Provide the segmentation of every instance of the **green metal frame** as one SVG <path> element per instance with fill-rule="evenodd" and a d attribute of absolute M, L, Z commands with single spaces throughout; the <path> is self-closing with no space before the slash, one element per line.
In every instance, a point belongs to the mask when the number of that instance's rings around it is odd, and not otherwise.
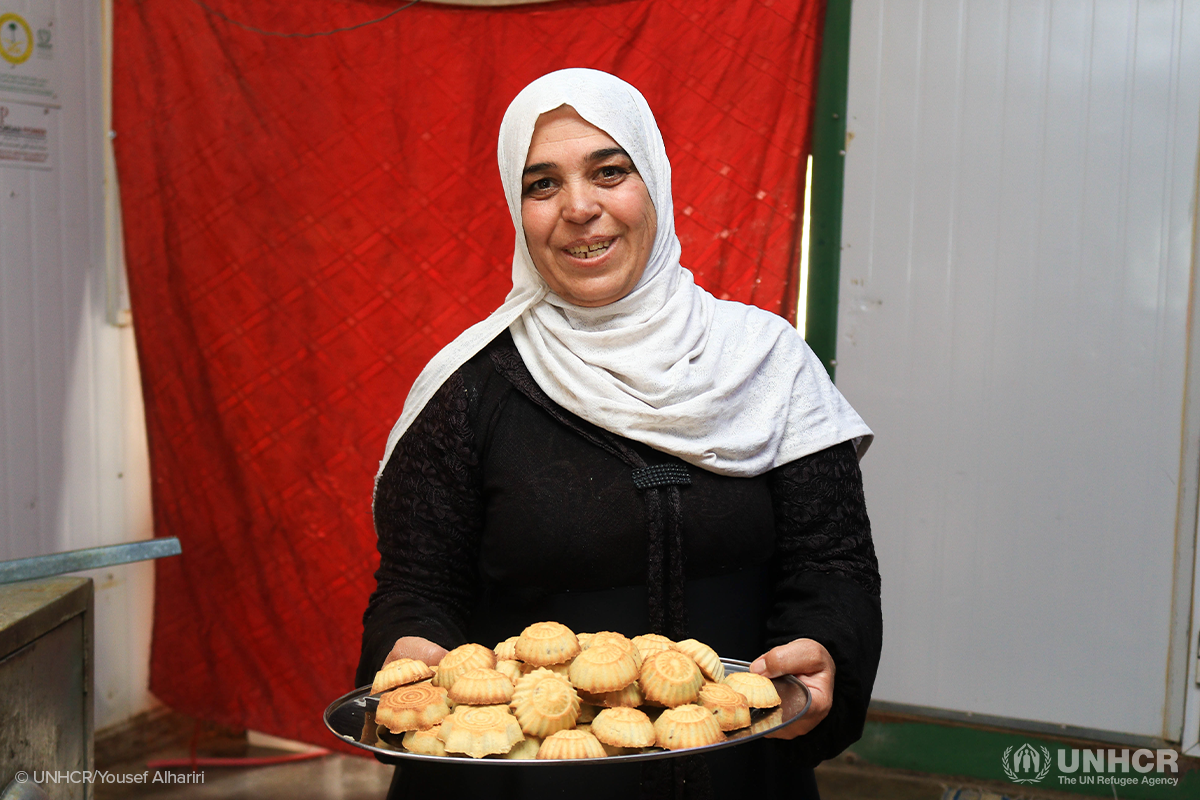
<path fill-rule="evenodd" d="M 846 105 L 848 77 L 851 0 L 827 0 L 813 127 L 808 291 L 806 301 L 806 339 L 831 376 L 835 377 L 846 123 Z"/>

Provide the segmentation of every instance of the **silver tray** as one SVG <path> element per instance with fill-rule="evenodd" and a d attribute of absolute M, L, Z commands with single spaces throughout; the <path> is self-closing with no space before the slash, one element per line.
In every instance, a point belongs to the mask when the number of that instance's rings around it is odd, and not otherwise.
<path fill-rule="evenodd" d="M 811 697 L 807 687 L 792 675 L 772 679 L 783 703 L 774 709 L 751 709 L 751 727 L 727 733 L 725 741 L 700 747 L 673 751 L 654 749 L 632 754 L 608 756 L 603 759 L 550 760 L 507 759 L 500 757 L 473 758 L 463 755 L 434 756 L 410 753 L 399 746 L 400 737 L 383 730 L 384 740 L 380 739 L 374 719 L 374 703 L 369 700 L 370 686 L 361 687 L 335 700 L 324 712 L 325 725 L 336 735 L 347 743 L 381 755 L 399 759 L 443 763 L 449 762 L 495 766 L 533 766 L 546 767 L 567 764 L 577 764 L 581 761 L 611 763 L 650 760 L 697 754 L 733 746 L 765 736 L 790 724 L 803 716 L 811 706 Z M 727 673 L 748 671 L 750 662 L 721 658 Z"/>

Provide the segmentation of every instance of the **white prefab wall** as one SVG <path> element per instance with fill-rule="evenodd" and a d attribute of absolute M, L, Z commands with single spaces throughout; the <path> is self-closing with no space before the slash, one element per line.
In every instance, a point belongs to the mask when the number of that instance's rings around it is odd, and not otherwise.
<path fill-rule="evenodd" d="M 1180 0 L 925 0 L 854 0 L 852 28 L 837 378 L 840 387 L 878 435 L 862 467 L 883 577 L 885 648 L 875 695 L 879 700 L 1154 737 L 1168 735 L 1167 676 L 1181 455 L 1200 102 L 1200 3 Z"/>
<path fill-rule="evenodd" d="M 0 15 L 16 13 L 35 30 L 52 22 L 51 49 L 15 66 L 0 59 L 0 73 L 14 74 L 32 65 L 40 75 L 51 75 L 56 97 L 18 96 L 0 79 L 0 104 L 16 108 L 28 120 L 30 103 L 46 102 L 51 170 L 0 165 L 0 560 L 142 539 L 151 535 L 146 447 L 132 328 L 107 325 L 109 224 L 105 214 L 106 156 L 103 40 L 105 23 L 102 3 L 83 0 L 0 0 Z M 141 564 L 96 571 L 95 670 L 95 724 L 98 729 L 121 721 L 155 703 L 146 690 L 152 598 L 153 567 Z"/>

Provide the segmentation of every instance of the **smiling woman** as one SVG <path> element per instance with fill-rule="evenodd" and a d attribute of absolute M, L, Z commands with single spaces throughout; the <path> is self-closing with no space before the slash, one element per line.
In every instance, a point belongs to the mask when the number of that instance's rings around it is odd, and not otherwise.
<path fill-rule="evenodd" d="M 781 317 L 750 306 L 716 300 L 684 269 L 674 226 L 670 163 L 653 115 L 638 90 L 610 75 L 579 69 L 550 73 L 524 89 L 511 104 L 501 125 L 498 160 L 514 228 L 513 289 L 504 305 L 437 355 L 417 380 L 389 442 L 377 481 L 374 510 L 381 557 L 377 589 L 367 609 L 358 684 L 367 684 L 384 662 L 404 657 L 434 661 L 463 642 L 497 642 L 539 621 L 556 620 L 576 632 L 660 633 L 677 640 L 696 638 L 726 657 L 750 660 L 760 675 L 795 674 L 813 693 L 811 711 L 779 734 L 788 741 L 749 743 L 700 758 L 661 763 L 644 774 L 636 764 L 589 767 L 588 774 L 407 764 L 399 770 L 391 796 L 591 797 L 777 794 L 806 800 L 817 796 L 811 765 L 840 751 L 860 734 L 880 649 L 879 583 L 857 461 L 873 434 L 834 387 L 795 329 Z"/>
<path fill-rule="evenodd" d="M 627 295 L 642 277 L 658 228 L 653 202 L 630 156 L 609 135 L 582 119 L 571 107 L 565 106 L 539 116 L 524 168 L 521 210 L 526 244 L 539 274 L 554 293 L 575 306 L 592 307 L 607 305 Z"/>

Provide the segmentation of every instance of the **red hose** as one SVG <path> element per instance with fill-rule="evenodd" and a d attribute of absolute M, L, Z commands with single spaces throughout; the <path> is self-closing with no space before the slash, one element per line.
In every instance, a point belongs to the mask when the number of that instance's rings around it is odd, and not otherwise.
<path fill-rule="evenodd" d="M 308 760 L 329 755 L 331 751 L 323 749 L 280 756 L 258 757 L 197 757 L 159 760 L 147 762 L 147 769 L 191 768 L 194 772 L 197 767 L 247 767 L 268 766 Z"/>

